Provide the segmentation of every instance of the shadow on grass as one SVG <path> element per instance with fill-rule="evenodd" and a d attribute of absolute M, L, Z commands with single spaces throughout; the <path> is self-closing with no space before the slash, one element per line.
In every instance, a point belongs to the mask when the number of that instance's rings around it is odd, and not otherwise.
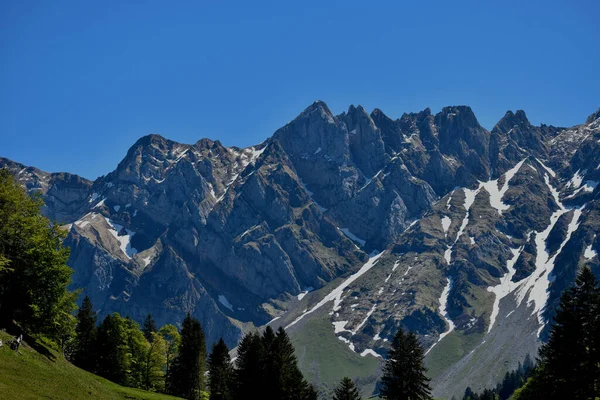
<path fill-rule="evenodd" d="M 5 327 L 7 333 L 16 338 L 22 334 L 23 336 L 23 341 L 30 347 L 40 354 L 48 359 L 48 360 L 53 361 L 56 359 L 56 355 L 52 353 L 48 347 L 41 341 L 37 338 L 32 336 L 27 333 L 20 327 L 13 323 L 9 324 Z"/>

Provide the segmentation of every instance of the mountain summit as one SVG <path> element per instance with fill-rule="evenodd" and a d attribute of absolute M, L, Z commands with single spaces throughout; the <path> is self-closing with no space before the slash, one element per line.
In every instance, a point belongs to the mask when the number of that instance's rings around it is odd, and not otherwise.
<path fill-rule="evenodd" d="M 569 128 L 531 125 L 523 111 L 508 111 L 490 132 L 482 127 L 468 106 L 449 106 L 433 116 L 429 109 L 393 120 L 377 108 L 369 114 L 362 106 L 350 106 L 346 112 L 335 116 L 323 101 L 316 101 L 262 144 L 242 149 L 204 138 L 192 145 L 178 143 L 154 134 L 139 138 L 113 172 L 92 182 L 71 174 L 52 174 L 5 159 L 0 160 L 28 190 L 42 192 L 46 214 L 68 228 L 66 243 L 72 248 L 69 264 L 75 271 L 72 285 L 89 295 L 101 316 L 117 311 L 141 322 L 150 312 L 159 324 L 180 323 L 188 312 L 202 321 L 209 344 L 221 337 L 234 347 L 243 331 L 269 323 L 287 326 L 300 347 L 309 327 L 323 323 L 327 333 L 353 357 L 383 357 L 398 326 L 414 331 L 428 350 L 427 359 L 436 395 L 461 394 L 467 381 L 491 386 L 528 354 L 536 354 L 562 289 L 572 282 L 581 264 L 588 264 L 599 274 L 600 228 L 600 113 L 592 114 L 584 124 Z M 307 357 L 300 362 L 315 378 L 321 373 L 310 366 L 327 364 Z"/>

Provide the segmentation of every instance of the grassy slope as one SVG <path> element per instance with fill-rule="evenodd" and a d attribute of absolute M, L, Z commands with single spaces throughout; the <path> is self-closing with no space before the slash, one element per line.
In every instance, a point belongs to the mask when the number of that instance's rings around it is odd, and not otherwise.
<path fill-rule="evenodd" d="M 293 333 L 291 335 L 300 367 L 307 379 L 312 382 L 318 382 L 319 390 L 330 392 L 340 381 L 345 376 L 358 380 L 358 384 L 363 390 L 363 397 L 368 397 L 372 392 L 376 381 L 379 364 L 379 360 L 371 355 L 363 357 L 349 349 L 348 345 L 338 339 L 335 335 L 327 313 L 330 307 L 324 307 L 325 311 L 321 310 L 302 321 L 304 325 Z"/>
<path fill-rule="evenodd" d="M 177 399 L 174 397 L 120 386 L 107 380 L 73 366 L 52 350 L 49 350 L 55 358 L 51 360 L 27 346 L 22 346 L 18 354 L 5 345 L 0 348 L 0 397 L 8 399 L 37 399 L 41 398 L 50 399 L 135 399 L 160 400 Z M 1 331 L 0 338 L 5 344 L 13 338 Z"/>

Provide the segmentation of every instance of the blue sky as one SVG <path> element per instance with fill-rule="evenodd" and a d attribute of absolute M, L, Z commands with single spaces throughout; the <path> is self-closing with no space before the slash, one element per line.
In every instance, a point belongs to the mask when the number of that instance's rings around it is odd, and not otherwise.
<path fill-rule="evenodd" d="M 470 104 L 482 125 L 489 129 L 509 110 L 524 109 L 532 122 L 566 126 L 579 124 L 600 106 L 599 0 L 557 1 L 373 1 L 175 1 L 4 1 L 0 2 L 0 155 L 49 171 L 69 171 L 91 179 L 112 171 L 138 137 L 152 132 L 188 144 L 204 137 L 221 140 L 225 145 L 248 146 L 262 141 L 317 99 L 325 101 L 336 114 L 353 104 L 361 104 L 368 110 L 378 107 L 393 118 L 429 107 L 436 113 L 445 105 Z"/>

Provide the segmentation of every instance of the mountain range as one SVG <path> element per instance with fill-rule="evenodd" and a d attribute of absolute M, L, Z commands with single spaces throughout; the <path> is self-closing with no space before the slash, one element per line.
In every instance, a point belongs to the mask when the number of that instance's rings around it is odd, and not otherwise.
<path fill-rule="evenodd" d="M 568 128 L 531 124 L 524 111 L 508 111 L 491 131 L 484 129 L 468 106 L 447 106 L 435 115 L 428 109 L 393 120 L 377 109 L 369 113 L 362 107 L 350 106 L 347 112 L 335 116 L 323 101 L 316 101 L 264 142 L 249 148 L 225 147 L 218 141 L 202 139 L 194 144 L 180 144 L 155 134 L 139 138 L 113 172 L 91 181 L 70 173 L 49 173 L 0 157 L 0 161 L 30 192 L 42 192 L 45 214 L 67 229 L 74 288 L 82 288 L 102 317 L 115 311 L 141 322 L 150 312 L 158 324 L 180 323 L 188 312 L 201 320 L 210 344 L 222 336 L 232 348 L 244 332 L 266 324 L 285 326 L 295 341 L 300 364 L 307 375 L 325 391 L 345 373 L 356 379 L 366 393 L 374 390 L 380 362 L 398 327 L 413 330 L 427 350 L 427 362 L 436 397 L 461 396 L 467 384 L 476 389 L 493 386 L 529 354 L 533 356 L 545 336 L 562 290 L 572 284 L 580 265 L 587 264 L 600 276 L 600 188 L 600 109 L 582 124 Z"/>

